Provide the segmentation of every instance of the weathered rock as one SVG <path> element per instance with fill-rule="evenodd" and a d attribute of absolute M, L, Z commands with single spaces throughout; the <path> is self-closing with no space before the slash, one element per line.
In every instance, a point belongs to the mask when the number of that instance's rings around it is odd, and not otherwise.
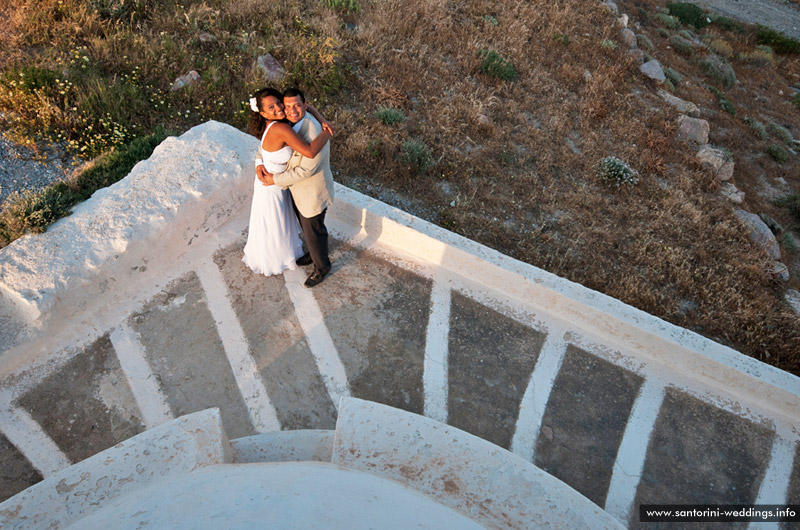
<path fill-rule="evenodd" d="M 731 155 L 720 149 L 712 147 L 709 145 L 705 145 L 698 151 L 697 156 L 703 168 L 711 171 L 717 180 L 722 181 L 728 181 L 732 178 L 734 170 L 734 161 Z"/>
<path fill-rule="evenodd" d="M 785 296 L 786 301 L 795 313 L 800 317 L 800 292 L 794 289 L 790 289 L 786 291 Z"/>
<path fill-rule="evenodd" d="M 172 86 L 170 90 L 172 91 L 176 91 L 199 82 L 201 77 L 197 71 L 193 70 L 184 75 L 177 78 Z"/>
<path fill-rule="evenodd" d="M 766 252 L 769 257 L 775 261 L 780 260 L 781 256 L 779 245 L 774 235 L 767 225 L 761 219 L 758 215 L 739 209 L 734 212 L 737 217 L 745 224 L 753 241 Z"/>
<path fill-rule="evenodd" d="M 631 49 L 628 53 L 633 56 L 637 63 L 641 65 L 645 62 L 645 56 L 644 52 L 640 49 L 636 48 L 637 49 Z"/>
<path fill-rule="evenodd" d="M 663 83 L 666 79 L 663 69 L 661 65 L 657 60 L 653 59 L 653 60 L 647 62 L 640 66 L 640 70 L 643 74 L 659 83 Z"/>
<path fill-rule="evenodd" d="M 634 32 L 626 27 L 621 32 L 622 37 L 623 41 L 629 49 L 634 49 L 638 48 L 638 43 L 636 35 Z"/>
<path fill-rule="evenodd" d="M 678 128 L 678 137 L 684 139 L 700 144 L 707 144 L 710 127 L 708 121 L 702 119 L 694 118 L 685 115 L 681 115 L 677 120 Z"/>
<path fill-rule="evenodd" d="M 618 24 L 622 27 L 627 29 L 628 21 L 629 19 L 627 14 L 622 14 L 617 20 Z"/>
<path fill-rule="evenodd" d="M 198 40 L 203 43 L 207 43 L 215 41 L 217 39 L 213 35 L 207 32 L 202 31 L 197 34 L 197 36 Z"/>
<path fill-rule="evenodd" d="M 481 125 L 489 125 L 490 123 L 488 116 L 482 113 L 477 113 L 476 116 L 476 121 Z"/>
<path fill-rule="evenodd" d="M 583 73 L 583 77 L 584 81 L 588 83 L 589 82 L 593 79 L 593 76 L 591 72 L 587 69 L 585 69 Z"/>
<path fill-rule="evenodd" d="M 258 66 L 264 74 L 266 80 L 270 82 L 278 82 L 286 75 L 286 71 L 282 66 L 270 53 L 258 57 L 257 62 Z"/>
<path fill-rule="evenodd" d="M 619 11 L 618 7 L 616 3 L 610 0 L 604 1 L 604 5 L 610 10 L 615 13 L 619 13 Z"/>
<path fill-rule="evenodd" d="M 720 188 L 720 193 L 728 199 L 735 203 L 739 204 L 743 203 L 745 193 L 739 190 L 735 185 L 730 182 L 724 182 Z"/>
<path fill-rule="evenodd" d="M 782 281 L 789 281 L 790 277 L 789 269 L 784 263 L 777 261 L 773 261 L 773 272 L 776 278 Z"/>
<path fill-rule="evenodd" d="M 699 117 L 700 113 L 699 109 L 696 104 L 681 99 L 660 88 L 657 93 L 663 99 L 670 105 L 677 109 L 682 113 L 692 117 Z"/>

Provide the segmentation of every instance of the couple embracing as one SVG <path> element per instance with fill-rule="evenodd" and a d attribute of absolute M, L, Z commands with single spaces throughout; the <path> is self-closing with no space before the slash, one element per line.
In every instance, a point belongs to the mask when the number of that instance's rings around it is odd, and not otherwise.
<path fill-rule="evenodd" d="M 257 274 L 272 275 L 295 269 L 297 265 L 313 265 L 313 270 L 304 283 L 307 288 L 321 283 L 331 267 L 328 251 L 328 234 L 324 222 L 327 209 L 333 202 L 333 181 L 329 163 L 330 139 L 333 133 L 331 126 L 312 106 L 306 103 L 304 94 L 299 89 L 290 89 L 282 94 L 274 89 L 268 88 L 258 91 L 250 101 L 251 119 L 249 132 L 260 139 L 259 154 L 256 159 L 256 176 L 250 218 L 248 239 L 244 249 L 243 262 Z M 309 251 L 304 253 L 300 236 L 301 231 Z"/>

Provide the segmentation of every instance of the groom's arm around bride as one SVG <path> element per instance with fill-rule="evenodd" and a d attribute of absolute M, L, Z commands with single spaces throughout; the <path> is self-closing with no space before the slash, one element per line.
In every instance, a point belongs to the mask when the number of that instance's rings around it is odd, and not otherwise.
<path fill-rule="evenodd" d="M 289 189 L 294 203 L 295 211 L 300 222 L 314 269 L 304 285 L 311 287 L 321 282 L 331 267 L 328 251 L 328 235 L 324 221 L 327 208 L 333 204 L 334 190 L 333 178 L 330 166 L 330 143 L 328 142 L 314 158 L 308 158 L 294 151 L 285 172 L 274 175 L 266 175 L 266 183 L 271 184 L 270 180 L 282 188 Z M 299 90 L 291 89 L 284 93 L 285 114 L 293 124 L 298 135 L 310 143 L 323 131 L 321 125 L 312 115 L 308 114 L 304 96 Z"/>

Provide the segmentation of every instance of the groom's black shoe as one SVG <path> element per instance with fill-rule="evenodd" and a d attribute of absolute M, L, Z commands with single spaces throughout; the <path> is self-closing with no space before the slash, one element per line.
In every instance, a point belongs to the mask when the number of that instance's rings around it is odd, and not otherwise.
<path fill-rule="evenodd" d="M 312 259 L 309 253 L 305 253 L 304 255 L 299 258 L 296 259 L 296 264 L 302 266 L 304 266 L 312 264 Z"/>
<path fill-rule="evenodd" d="M 310 288 L 315 286 L 322 282 L 326 274 L 321 274 L 314 272 L 308 276 L 304 284 L 305 288 Z"/>

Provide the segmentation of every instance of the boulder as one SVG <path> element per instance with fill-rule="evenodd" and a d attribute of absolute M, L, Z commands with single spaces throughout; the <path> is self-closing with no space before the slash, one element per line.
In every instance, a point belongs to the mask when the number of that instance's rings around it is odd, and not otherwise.
<path fill-rule="evenodd" d="M 773 261 L 773 273 L 775 277 L 784 282 L 789 281 L 790 277 L 789 269 L 784 263 L 777 261 Z"/>
<path fill-rule="evenodd" d="M 658 84 L 663 83 L 666 79 L 663 69 L 661 65 L 657 60 L 653 59 L 645 63 L 640 66 L 640 71 L 649 78 L 655 80 Z"/>
<path fill-rule="evenodd" d="M 678 128 L 678 137 L 684 139 L 700 144 L 707 144 L 710 127 L 708 121 L 702 119 L 694 118 L 685 115 L 681 115 L 677 120 Z"/>
<path fill-rule="evenodd" d="M 627 28 L 622 29 L 621 34 L 624 44 L 630 49 L 634 49 L 638 48 L 638 44 L 636 34 L 631 30 Z"/>
<path fill-rule="evenodd" d="M 615 13 L 619 13 L 619 10 L 617 4 L 611 0 L 606 0 L 604 3 L 605 7 L 606 7 L 610 10 Z"/>
<path fill-rule="evenodd" d="M 184 75 L 177 78 L 174 83 L 170 89 L 170 91 L 176 91 L 188 86 L 190 86 L 200 81 L 200 76 L 198 72 L 194 70 L 192 70 Z"/>
<path fill-rule="evenodd" d="M 796 314 L 800 317 L 800 292 L 793 289 L 788 289 L 785 294 L 785 300 Z"/>
<path fill-rule="evenodd" d="M 703 168 L 711 171 L 717 180 L 722 181 L 728 181 L 732 178 L 734 170 L 734 161 L 731 155 L 720 149 L 712 147 L 709 145 L 705 145 L 698 151 L 697 156 Z"/>
<path fill-rule="evenodd" d="M 730 182 L 724 182 L 720 188 L 720 193 L 725 197 L 735 203 L 739 204 L 743 203 L 745 193 L 739 190 L 735 185 Z"/>
<path fill-rule="evenodd" d="M 734 212 L 747 228 L 750 236 L 753 241 L 766 252 L 771 259 L 776 261 L 780 260 L 781 256 L 779 245 L 775 236 L 769 228 L 758 215 L 739 209 Z"/>
<path fill-rule="evenodd" d="M 622 14 L 617 20 L 618 24 L 623 28 L 627 28 L 629 18 L 627 14 Z"/>
<path fill-rule="evenodd" d="M 258 66 L 264 74 L 266 81 L 276 83 L 280 81 L 286 75 L 286 71 L 282 66 L 271 54 L 268 53 L 258 57 L 257 62 Z"/>
<path fill-rule="evenodd" d="M 645 62 L 645 56 L 644 52 L 640 49 L 636 48 L 637 49 L 630 49 L 628 53 L 632 56 L 633 56 L 636 62 L 641 65 Z"/>
<path fill-rule="evenodd" d="M 681 99 L 660 88 L 657 93 L 663 99 L 670 105 L 672 106 L 682 113 L 692 117 L 699 117 L 700 113 L 699 109 L 696 104 Z"/>

